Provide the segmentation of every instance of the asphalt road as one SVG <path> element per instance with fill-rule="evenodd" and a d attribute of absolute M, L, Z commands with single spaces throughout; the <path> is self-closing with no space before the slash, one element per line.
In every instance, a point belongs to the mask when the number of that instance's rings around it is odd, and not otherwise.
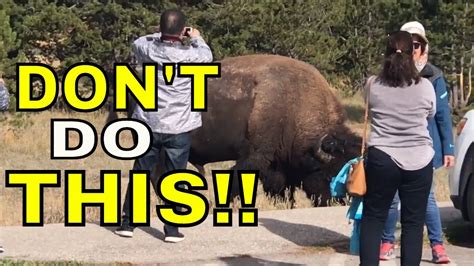
<path fill-rule="evenodd" d="M 0 228 L 0 238 L 5 250 L 0 259 L 9 260 L 50 261 L 73 261 L 89 263 L 113 263 L 189 265 L 358 265 L 358 256 L 348 255 L 348 243 L 352 226 L 345 217 L 347 207 L 296 209 L 296 210 L 259 212 L 259 227 L 238 227 L 238 217 L 234 216 L 234 227 L 222 228 L 213 227 L 211 216 L 203 224 L 190 228 L 180 230 L 186 235 L 185 241 L 175 244 L 163 243 L 162 225 L 155 218 L 151 227 L 136 229 L 134 237 L 130 239 L 119 237 L 112 232 L 113 228 L 100 227 L 96 224 L 88 224 L 84 227 L 66 227 L 62 224 L 52 224 L 34 228 L 15 226 Z M 449 233 L 450 238 L 459 237 L 446 247 L 453 261 L 452 265 L 474 265 L 474 229 L 460 220 L 460 213 L 449 203 L 440 203 L 444 224 L 455 226 Z M 427 248 L 422 258 L 426 261 L 421 265 L 430 265 L 431 254 Z M 396 260 L 380 265 L 399 265 Z"/>

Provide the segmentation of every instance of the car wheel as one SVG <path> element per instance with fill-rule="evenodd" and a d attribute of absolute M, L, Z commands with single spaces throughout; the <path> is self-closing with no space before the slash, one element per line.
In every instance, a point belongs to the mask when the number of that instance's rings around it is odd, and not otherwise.
<path fill-rule="evenodd" d="M 474 174 L 471 173 L 469 180 L 469 184 L 467 188 L 467 192 L 466 207 L 467 213 L 469 217 L 470 222 L 473 224 L 474 224 Z"/>

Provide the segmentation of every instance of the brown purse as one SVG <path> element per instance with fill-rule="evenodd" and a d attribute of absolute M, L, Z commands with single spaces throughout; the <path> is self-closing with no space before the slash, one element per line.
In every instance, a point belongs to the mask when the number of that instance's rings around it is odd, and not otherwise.
<path fill-rule="evenodd" d="M 373 78 L 369 78 L 367 87 L 366 100 L 364 122 L 364 129 L 362 138 L 361 155 L 361 159 L 356 163 L 352 167 L 352 171 L 349 176 L 346 185 L 347 193 L 352 196 L 360 197 L 364 196 L 367 190 L 366 183 L 366 178 L 365 174 L 364 161 L 363 156 L 364 158 L 366 140 L 368 120 L 369 99 L 370 93 L 370 86 Z"/>

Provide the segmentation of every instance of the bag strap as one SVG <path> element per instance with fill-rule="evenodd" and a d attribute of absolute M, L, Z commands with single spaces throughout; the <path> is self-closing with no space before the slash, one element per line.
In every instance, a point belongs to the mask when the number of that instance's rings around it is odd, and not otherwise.
<path fill-rule="evenodd" d="M 361 157 L 363 157 L 365 152 L 365 147 L 367 134 L 368 120 L 369 103 L 370 93 L 370 88 L 375 77 L 376 76 L 371 76 L 367 81 L 366 103 L 365 105 L 364 124 L 364 129 L 362 139 L 361 153 Z"/>

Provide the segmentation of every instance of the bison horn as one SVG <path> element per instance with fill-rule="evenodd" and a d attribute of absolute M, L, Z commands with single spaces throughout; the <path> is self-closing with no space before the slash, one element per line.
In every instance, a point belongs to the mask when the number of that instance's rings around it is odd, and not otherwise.
<path fill-rule="evenodd" d="M 330 154 L 325 152 L 322 148 L 322 144 L 324 140 L 328 135 L 329 134 L 324 134 L 326 135 L 322 136 L 317 145 L 314 153 L 314 157 L 325 163 L 327 163 L 334 159 L 334 158 L 335 157 Z"/>

